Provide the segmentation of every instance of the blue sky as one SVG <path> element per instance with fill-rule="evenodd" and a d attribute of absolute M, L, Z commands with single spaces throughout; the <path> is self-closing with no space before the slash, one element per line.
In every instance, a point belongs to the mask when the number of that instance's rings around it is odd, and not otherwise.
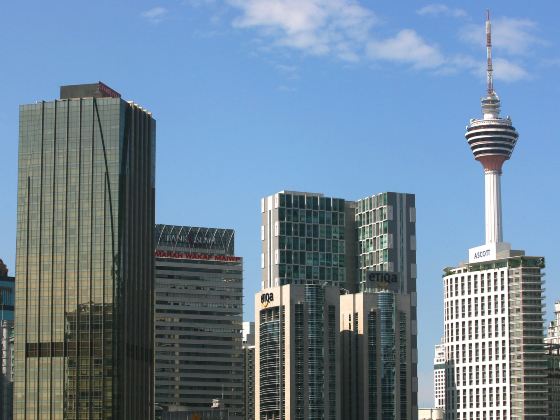
<path fill-rule="evenodd" d="M 521 136 L 511 160 L 505 164 L 503 182 L 504 239 L 531 255 L 545 255 L 548 320 L 554 299 L 560 298 L 558 244 L 559 230 L 558 157 L 560 150 L 557 131 L 560 58 L 557 2 L 548 2 L 547 7 L 528 8 L 523 1 L 442 3 L 333 0 L 270 0 L 112 1 L 80 2 L 63 0 L 54 2 L 30 1 L 7 2 L 0 17 L 1 86 L 0 115 L 0 255 L 13 270 L 15 258 L 18 104 L 57 98 L 59 85 L 102 81 L 153 112 L 157 122 L 157 222 L 165 223 L 236 228 L 237 254 L 245 258 L 245 318 L 253 319 L 252 297 L 260 285 L 259 198 L 283 189 L 322 192 L 352 200 L 388 190 L 417 194 L 420 404 L 432 406 L 432 351 L 442 332 L 442 268 L 466 259 L 468 248 L 483 243 L 483 172 L 468 149 L 463 133 L 470 118 L 480 116 L 479 100 L 484 91 L 484 14 L 487 7 L 493 8 L 495 87 L 502 100 L 502 113 L 510 115 Z"/>

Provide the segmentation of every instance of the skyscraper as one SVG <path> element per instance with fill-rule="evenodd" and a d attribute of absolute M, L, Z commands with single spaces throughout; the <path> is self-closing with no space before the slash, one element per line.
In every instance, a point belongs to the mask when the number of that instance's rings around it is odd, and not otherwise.
<path fill-rule="evenodd" d="M 257 293 L 255 302 L 256 346 L 255 413 L 262 419 L 321 419 L 356 418 L 358 411 L 345 410 L 360 400 L 362 413 L 377 415 L 382 397 L 385 405 L 379 414 L 413 420 L 417 417 L 415 284 L 416 280 L 415 249 L 416 241 L 414 195 L 389 192 L 371 196 L 355 202 L 308 192 L 283 191 L 261 200 L 262 222 L 261 230 L 262 250 L 262 291 Z M 378 355 L 386 355 L 348 364 L 357 370 L 341 372 L 340 360 L 353 358 L 355 353 L 368 354 L 368 349 L 355 343 L 370 339 L 381 349 Z M 395 290 L 389 292 L 370 287 L 367 278 L 371 271 L 393 272 Z M 379 311 L 381 321 L 377 323 L 368 318 L 369 311 Z M 394 345 L 399 345 L 398 360 L 394 360 Z M 388 389 L 398 383 L 399 392 Z M 368 375 L 359 370 L 368 369 Z M 347 329 L 348 317 L 351 325 Z"/>
<path fill-rule="evenodd" d="M 155 332 L 155 402 L 167 410 L 185 410 L 202 415 L 209 414 L 213 399 L 219 399 L 221 407 L 228 410 L 230 420 L 243 420 L 243 406 L 242 302 L 243 288 L 243 260 L 235 255 L 235 237 L 233 229 L 225 229 L 157 224 L 155 232 L 156 243 Z"/>
<path fill-rule="evenodd" d="M 363 292 L 340 295 L 341 367 L 342 409 L 342 418 L 346 420 L 377 419 L 413 419 L 417 414 L 417 408 L 412 412 L 412 354 L 410 342 L 411 332 L 411 295 L 401 292 L 396 274 L 384 275 L 373 273 L 362 282 Z M 394 276 L 395 282 L 385 282 L 383 277 Z"/>
<path fill-rule="evenodd" d="M 134 103 L 124 101 L 117 92 L 100 82 L 92 84 L 61 87 L 60 99 L 20 106 L 20 117 L 16 285 L 16 365 L 14 414 L 16 419 L 116 419 L 153 419 L 153 253 L 155 150 L 155 121 L 150 113 Z"/>
<path fill-rule="evenodd" d="M 8 268 L 0 258 L 0 420 L 11 420 L 13 408 L 13 376 L 14 372 L 13 367 L 14 345 L 14 311 L 15 289 L 15 281 L 14 277 L 8 276 Z"/>
<path fill-rule="evenodd" d="M 244 404 L 245 420 L 255 420 L 255 408 L 254 410 L 255 395 L 255 322 L 243 322 L 243 347 L 244 383 Z"/>
<path fill-rule="evenodd" d="M 443 338 L 441 343 L 435 345 L 434 358 L 434 371 L 433 375 L 434 391 L 434 408 L 440 408 L 445 409 L 445 344 Z"/>
<path fill-rule="evenodd" d="M 485 173 L 485 220 L 486 244 L 470 249 L 468 262 L 457 267 L 447 267 L 444 271 L 444 331 L 446 370 L 446 419 L 452 420 L 477 418 L 496 419 L 547 419 L 546 376 L 546 363 L 543 344 L 543 297 L 542 293 L 544 258 L 525 256 L 524 251 L 514 251 L 508 243 L 503 242 L 501 215 L 501 194 L 500 181 L 502 165 L 510 157 L 518 137 L 509 117 L 500 117 L 500 101 L 493 88 L 490 21 L 487 17 L 486 25 L 488 66 L 487 71 L 487 94 L 482 100 L 482 119 L 472 119 L 467 129 L 466 138 L 475 158 L 483 165 Z"/>

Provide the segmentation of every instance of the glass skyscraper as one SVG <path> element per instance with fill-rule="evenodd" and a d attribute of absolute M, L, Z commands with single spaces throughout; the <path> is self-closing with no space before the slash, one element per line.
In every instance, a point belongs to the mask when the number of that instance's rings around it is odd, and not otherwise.
<path fill-rule="evenodd" d="M 93 84 L 61 87 L 61 99 L 20 106 L 16 283 L 16 371 L 14 393 L 14 414 L 16 419 L 153 419 L 153 254 L 155 147 L 155 121 L 150 113 L 133 103 L 124 101 L 117 92 L 100 82 Z"/>

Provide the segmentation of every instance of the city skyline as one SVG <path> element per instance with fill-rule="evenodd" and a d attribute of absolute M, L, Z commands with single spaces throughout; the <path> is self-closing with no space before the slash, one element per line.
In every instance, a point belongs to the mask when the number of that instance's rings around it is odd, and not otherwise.
<path fill-rule="evenodd" d="M 21 68 L 46 58 L 38 47 L 70 32 L 58 27 L 43 40 L 30 42 L 34 23 L 59 13 L 66 17 L 93 10 L 57 7 L 51 11 L 29 8 L 23 28 L 15 30 L 8 21 L 1 31 L 14 43 L 3 47 L 15 64 L 2 70 L 6 83 L 4 100 L 0 108 L 0 132 L 4 157 L 0 173 L 4 183 L 0 211 L 0 230 L 4 232 L 0 254 L 15 275 L 15 199 L 17 148 L 17 104 L 55 97 L 60 84 L 102 80 L 151 109 L 158 120 L 157 222 L 235 227 L 246 269 L 245 320 L 252 320 L 252 294 L 259 289 L 259 198 L 282 188 L 316 191 L 356 199 L 377 190 L 408 191 L 416 194 L 418 202 L 418 263 L 420 383 L 430 390 L 433 349 L 443 331 L 429 326 L 442 324 L 441 264 L 466 259 L 465 249 L 483 242 L 480 223 L 484 209 L 480 168 L 473 164 L 463 137 L 463 129 L 471 116 L 477 115 L 485 79 L 460 68 L 447 75 L 444 66 L 422 68 L 423 61 L 398 63 L 398 58 L 346 61 L 333 54 L 314 55 L 309 50 L 277 46 L 283 39 L 271 39 L 253 28 L 268 28 L 247 11 L 229 7 L 221 17 L 199 1 L 198 7 L 141 3 L 132 12 L 114 5 L 110 15 L 128 19 L 127 24 L 151 48 L 160 48 L 153 62 L 132 78 L 126 72 L 86 65 L 91 46 L 122 65 L 129 57 L 125 46 L 135 47 L 111 29 L 94 42 L 86 35 L 108 15 L 96 11 L 68 46 L 85 45 L 64 67 L 47 60 L 40 74 Z M 506 82 L 502 73 L 498 89 L 521 134 L 515 157 L 508 165 L 502 191 L 505 213 L 503 223 L 512 246 L 523 246 L 529 254 L 547 256 L 547 321 L 551 319 L 553 303 L 560 295 L 560 287 L 552 281 L 560 271 L 553 253 L 559 225 L 553 216 L 559 200 L 553 195 L 556 145 L 552 126 L 555 94 L 558 88 L 554 78 L 558 58 L 552 55 L 557 42 L 552 19 L 556 5 L 545 11 L 528 11 L 520 4 L 508 3 L 508 10 L 494 10 L 495 42 L 504 34 L 494 56 L 516 63 L 519 80 Z M 370 31 L 382 39 L 390 39 L 408 28 L 430 45 L 438 45 L 446 60 L 460 51 L 484 65 L 483 36 L 473 44 L 463 43 L 453 26 L 482 28 L 485 5 L 477 2 L 465 9 L 432 7 L 427 3 L 405 12 L 382 4 L 374 7 L 380 21 Z M 262 147 L 276 149 L 285 168 L 283 177 L 253 177 L 266 163 L 258 152 Z M 192 60 L 167 57 L 170 50 L 164 45 L 176 34 L 186 38 L 182 55 L 192 54 Z M 227 214 L 200 204 L 219 196 L 232 210 Z M 321 169 L 325 161 L 338 164 L 341 171 L 331 175 Z M 349 149 L 357 149 L 371 160 L 350 158 Z M 10 4 L 7 11 L 22 17 L 24 9 Z M 55 55 L 69 54 L 61 46 L 53 45 Z M 431 393 L 419 397 L 425 406 L 431 402 Z M 370 173 L 388 175 L 375 182 Z M 106 42 L 116 36 L 116 46 Z M 14 49 L 26 47 L 25 55 Z M 521 227 L 514 222 L 527 221 Z M 19 36 L 9 37 L 8 30 Z"/>

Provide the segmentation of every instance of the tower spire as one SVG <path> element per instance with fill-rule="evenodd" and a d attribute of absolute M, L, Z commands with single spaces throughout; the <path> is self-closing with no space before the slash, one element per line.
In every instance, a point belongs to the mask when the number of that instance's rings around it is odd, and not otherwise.
<path fill-rule="evenodd" d="M 494 94 L 493 83 L 493 78 L 492 55 L 491 30 L 490 13 L 489 9 L 487 9 L 486 24 L 486 38 L 487 60 L 487 88 L 488 96 L 492 96 Z"/>

